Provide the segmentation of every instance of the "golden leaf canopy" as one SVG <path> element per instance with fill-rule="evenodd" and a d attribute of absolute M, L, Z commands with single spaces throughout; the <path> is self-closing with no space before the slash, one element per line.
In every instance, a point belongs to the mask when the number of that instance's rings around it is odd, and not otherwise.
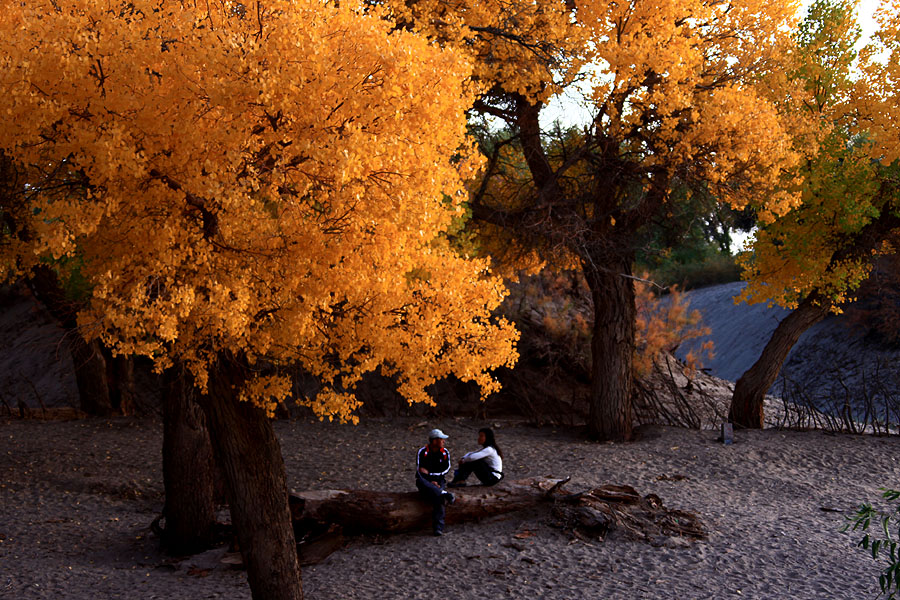
<path fill-rule="evenodd" d="M 9 3 L 0 20 L 0 91 L 4 98 L 0 146 L 24 177 L 16 205 L 0 209 L 28 222 L 28 234 L 0 239 L 0 265 L 9 277 L 42 260 L 79 273 L 90 285 L 90 302 L 78 319 L 83 331 L 100 336 L 118 352 L 154 356 L 160 369 L 176 361 L 188 365 L 202 387 L 210 364 L 221 351 L 244 354 L 252 363 L 278 366 L 293 363 L 320 378 L 325 390 L 310 402 L 319 415 L 353 419 L 353 388 L 363 374 L 379 367 L 397 377 L 402 393 L 411 401 L 430 401 L 424 388 L 450 373 L 479 384 L 485 394 L 498 387 L 489 370 L 515 361 L 515 329 L 490 315 L 506 293 L 483 261 L 462 259 L 448 248 L 442 235 L 460 210 L 464 180 L 479 166 L 466 135 L 465 110 L 472 101 L 462 86 L 471 69 L 455 52 L 431 47 L 423 37 L 394 29 L 386 19 L 308 0 L 240 4 L 138 0 L 123 4 L 87 0 L 59 4 L 47 1 Z M 268 375 L 252 380 L 243 393 L 269 411 L 290 389 L 286 378 Z"/>
<path fill-rule="evenodd" d="M 473 91 L 480 95 L 474 109 L 518 123 L 523 104 L 545 105 L 559 92 L 589 108 L 593 119 L 585 146 L 597 144 L 590 152 L 633 166 L 632 172 L 708 182 L 722 201 L 740 208 L 752 203 L 767 221 L 799 204 L 799 196 L 786 185 L 785 174 L 800 158 L 792 147 L 791 124 L 781 115 L 762 78 L 783 68 L 798 7 L 798 2 L 687 0 L 604 2 L 569 0 L 395 0 L 387 0 L 393 17 L 406 27 L 469 56 L 475 65 Z"/>

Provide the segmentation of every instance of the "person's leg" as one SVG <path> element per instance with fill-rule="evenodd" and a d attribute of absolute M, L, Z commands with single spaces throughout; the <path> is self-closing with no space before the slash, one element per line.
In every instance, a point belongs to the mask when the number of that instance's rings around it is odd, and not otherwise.
<path fill-rule="evenodd" d="M 417 473 L 416 486 L 424 500 L 432 505 L 432 520 L 433 530 L 436 535 L 442 534 L 444 529 L 445 521 L 445 497 L 447 494 L 442 487 L 436 486 L 424 479 L 421 475 Z M 449 499 L 452 501 L 452 494 Z"/>
<path fill-rule="evenodd" d="M 479 461 L 469 462 L 461 463 L 458 469 L 455 470 L 453 479 L 448 486 L 450 487 L 465 485 L 465 481 L 473 471 L 475 462 Z"/>
<path fill-rule="evenodd" d="M 474 461 L 466 464 L 472 465 L 472 471 L 482 484 L 486 486 L 490 486 L 494 485 L 500 481 L 500 479 L 488 465 L 486 460 L 482 459 L 483 460 Z"/>
<path fill-rule="evenodd" d="M 434 485 L 419 474 L 417 474 L 416 485 L 419 492 L 428 503 L 433 504 L 439 502 L 441 498 L 442 489 Z"/>
<path fill-rule="evenodd" d="M 433 505 L 432 517 L 433 531 L 434 535 L 443 535 L 445 524 L 445 504 L 443 498 L 439 496 L 437 501 Z"/>

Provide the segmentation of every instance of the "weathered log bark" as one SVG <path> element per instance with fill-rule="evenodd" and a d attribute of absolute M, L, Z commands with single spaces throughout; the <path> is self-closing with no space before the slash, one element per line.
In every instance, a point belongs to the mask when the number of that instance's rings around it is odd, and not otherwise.
<path fill-rule="evenodd" d="M 600 440 L 627 441 L 632 437 L 632 366 L 635 341 L 635 297 L 633 281 L 630 277 L 632 260 L 630 256 L 613 257 L 598 267 L 592 262 L 583 261 L 583 269 L 592 295 L 594 316 L 591 346 L 592 352 L 592 379 L 589 403 L 588 432 L 593 437 Z"/>
<path fill-rule="evenodd" d="M 572 530 L 581 535 L 602 539 L 615 530 L 621 530 L 627 537 L 657 544 L 661 538 L 676 536 L 700 539 L 706 538 L 705 528 L 697 515 L 687 511 L 666 508 L 658 496 L 651 494 L 642 497 L 632 486 L 606 485 L 581 493 L 569 495 L 553 506 L 553 516 L 557 519 L 556 526 Z"/>
<path fill-rule="evenodd" d="M 322 490 L 296 493 L 291 495 L 291 512 L 295 522 L 309 521 L 317 523 L 337 524 L 350 532 L 383 533 L 396 533 L 426 528 L 431 524 L 431 506 L 421 499 L 417 492 L 384 492 L 364 490 Z M 451 524 L 482 519 L 491 516 L 530 508 L 551 497 L 551 490 L 564 480 L 537 478 L 502 483 L 491 487 L 477 486 L 453 489 L 457 501 L 446 511 L 446 523 Z"/>
<path fill-rule="evenodd" d="M 706 536 L 705 529 L 697 516 L 689 512 L 665 508 L 658 497 L 652 494 L 642 497 L 630 486 L 607 485 L 577 493 L 567 493 L 562 489 L 568 479 L 534 478 L 501 483 L 493 487 L 478 486 L 455 489 L 456 502 L 447 509 L 446 519 L 449 524 L 481 520 L 487 517 L 547 505 L 557 526 L 599 540 L 611 532 L 620 529 L 629 537 L 654 543 L 662 538 L 676 536 L 701 539 Z M 291 494 L 291 510 L 299 542 L 310 531 L 311 544 L 298 544 L 298 551 L 306 565 L 317 562 L 339 548 L 342 540 L 339 532 L 392 534 L 430 528 L 431 507 L 414 492 L 382 492 L 366 490 L 319 490 Z"/>
<path fill-rule="evenodd" d="M 758 360 L 736 382 L 728 418 L 735 426 L 756 429 L 764 428 L 764 397 L 775 381 L 791 349 L 806 330 L 823 319 L 828 313 L 830 305 L 816 293 L 809 296 L 780 322 Z"/>
<path fill-rule="evenodd" d="M 301 576 L 288 502 L 285 469 L 280 447 L 271 423 L 263 411 L 250 403 L 236 397 L 245 382 L 246 368 L 241 358 L 223 356 L 210 370 L 207 395 L 200 398 L 206 414 L 215 453 L 224 472 L 232 520 L 244 562 L 247 566 L 252 597 L 257 600 L 298 600 L 302 598 Z"/>
<path fill-rule="evenodd" d="M 167 371 L 163 402 L 163 474 L 165 490 L 165 506 L 162 513 L 165 518 L 165 529 L 160 532 L 166 549 L 173 554 L 192 554 L 208 548 L 215 542 L 217 529 L 216 510 L 218 476 L 212 447 L 206 424 L 206 418 L 199 406 L 193 399 L 193 387 L 186 374 L 179 367 Z"/>

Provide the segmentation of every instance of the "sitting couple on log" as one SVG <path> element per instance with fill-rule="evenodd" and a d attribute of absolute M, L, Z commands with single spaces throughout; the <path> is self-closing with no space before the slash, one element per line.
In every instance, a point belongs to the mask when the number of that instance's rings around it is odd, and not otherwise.
<path fill-rule="evenodd" d="M 432 507 L 432 523 L 434 535 L 440 536 L 444 533 L 445 506 L 455 501 L 455 496 L 444 488 L 465 486 L 467 477 L 474 473 L 483 486 L 493 486 L 502 479 L 502 453 L 496 443 L 493 431 L 489 428 L 481 428 L 478 433 L 478 442 L 482 449 L 465 454 L 460 460 L 451 482 L 447 484 L 445 477 L 451 466 L 450 452 L 444 447 L 444 440 L 449 437 L 439 429 L 433 429 L 429 434 L 428 444 L 418 450 L 417 457 L 416 485 L 420 494 Z"/>

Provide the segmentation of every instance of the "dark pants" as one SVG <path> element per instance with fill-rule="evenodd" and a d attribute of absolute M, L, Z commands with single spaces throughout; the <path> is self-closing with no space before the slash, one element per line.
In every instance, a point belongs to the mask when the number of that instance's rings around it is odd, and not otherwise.
<path fill-rule="evenodd" d="M 453 483 L 464 481 L 470 475 L 474 473 L 483 485 L 490 486 L 497 484 L 502 479 L 502 475 L 496 474 L 488 465 L 486 459 L 479 460 L 461 463 L 459 468 L 455 470 L 454 474 Z"/>
<path fill-rule="evenodd" d="M 434 532 L 443 532 L 445 523 L 445 507 L 443 495 L 445 483 L 443 478 L 434 485 L 423 477 L 422 473 L 416 472 L 416 486 L 421 496 L 433 507 L 432 512 L 432 523 Z"/>

